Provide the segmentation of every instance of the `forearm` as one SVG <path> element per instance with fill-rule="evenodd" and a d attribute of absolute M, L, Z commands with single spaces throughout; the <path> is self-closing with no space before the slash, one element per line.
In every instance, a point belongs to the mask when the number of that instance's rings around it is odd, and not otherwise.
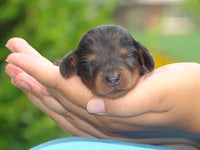
<path fill-rule="evenodd" d="M 176 115 L 182 116 L 180 115 L 181 111 L 184 115 L 182 118 L 182 124 L 183 125 L 179 126 L 183 128 L 183 130 L 196 134 L 200 135 L 200 78 L 199 80 L 200 74 L 200 64 L 195 64 L 195 63 L 189 66 L 184 66 L 189 68 L 184 72 L 183 73 L 184 78 L 183 83 L 185 84 L 179 85 L 183 87 L 181 88 L 176 88 L 181 90 L 180 91 L 175 91 L 183 94 L 180 94 L 179 99 L 180 102 L 177 107 L 179 111 Z"/>

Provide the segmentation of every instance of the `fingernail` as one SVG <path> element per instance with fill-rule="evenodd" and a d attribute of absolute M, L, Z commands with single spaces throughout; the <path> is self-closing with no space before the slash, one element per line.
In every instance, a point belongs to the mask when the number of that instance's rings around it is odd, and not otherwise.
<path fill-rule="evenodd" d="M 15 85 L 21 89 L 28 91 L 30 91 L 30 87 L 24 82 L 20 81 L 22 82 L 16 82 L 18 83 L 14 82 Z"/>
<path fill-rule="evenodd" d="M 7 47 L 10 51 L 15 52 L 14 48 L 11 46 L 7 44 L 4 46 Z"/>
<path fill-rule="evenodd" d="M 103 100 L 99 98 L 94 98 L 90 100 L 87 105 L 87 110 L 89 113 L 100 114 L 101 115 L 105 114 L 105 104 Z"/>
<path fill-rule="evenodd" d="M 15 78 L 16 74 L 16 73 L 12 71 L 6 71 L 8 70 L 4 71 L 12 78 Z"/>

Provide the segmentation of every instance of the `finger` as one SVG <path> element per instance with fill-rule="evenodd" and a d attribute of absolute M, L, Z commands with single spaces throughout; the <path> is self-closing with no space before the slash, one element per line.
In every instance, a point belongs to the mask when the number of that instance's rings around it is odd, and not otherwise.
<path fill-rule="evenodd" d="M 104 130 L 99 130 L 100 126 L 103 129 L 101 125 L 97 124 L 95 124 L 95 121 L 87 121 L 90 119 L 84 119 L 81 115 L 83 114 L 74 114 L 74 112 L 70 111 L 66 111 L 65 114 L 62 114 L 63 118 L 63 120 L 67 120 L 69 122 L 75 127 L 80 130 L 86 133 L 91 136 L 95 137 L 104 138 L 109 138 L 105 135 L 107 134 L 104 134 Z M 79 135 L 80 137 L 80 134 Z"/>
<path fill-rule="evenodd" d="M 22 89 L 29 98 L 31 102 L 41 110 L 52 118 L 59 124 L 63 125 L 63 129 L 68 123 L 67 129 L 64 129 L 74 134 L 84 136 L 92 136 L 93 134 L 96 136 L 103 136 L 103 134 L 93 127 L 93 126 L 86 122 L 86 119 L 84 120 L 79 119 L 82 118 L 80 114 L 80 118 L 66 110 L 66 107 L 64 107 L 60 104 L 58 100 L 57 100 L 46 92 L 46 88 L 43 86 L 30 76 L 17 67 L 12 65 L 10 65 L 6 66 L 7 70 L 13 70 L 13 69 L 18 72 L 18 73 L 13 80 L 14 84 Z M 61 123 L 65 121 L 65 124 Z M 76 128 L 76 131 L 75 129 L 71 128 Z M 75 110 L 77 109 L 76 107 Z"/>
<path fill-rule="evenodd" d="M 12 53 L 7 57 L 7 61 L 11 64 L 17 66 L 23 70 L 28 74 L 33 77 L 43 85 L 50 88 L 55 89 L 56 89 L 62 92 L 62 94 L 66 96 L 66 99 L 71 100 L 71 102 L 77 104 L 78 106 L 86 108 L 87 103 L 92 96 L 92 95 L 89 89 L 84 85 L 83 84 L 78 76 L 73 76 L 70 78 L 66 79 L 62 77 L 57 66 L 47 63 L 41 61 L 28 55 L 20 53 Z"/>
<path fill-rule="evenodd" d="M 55 97 L 51 97 L 50 95 L 44 95 L 43 89 L 44 87 L 38 83 L 28 75 L 27 74 L 23 72 L 16 76 L 15 81 L 14 81 L 16 85 L 18 85 L 23 82 L 24 83 L 28 84 L 29 88 L 30 86 L 30 91 L 26 91 L 25 93 L 29 98 L 34 105 L 35 105 L 54 120 L 55 121 L 64 129 L 74 135 L 84 136 L 97 137 L 106 137 L 103 133 L 98 130 L 91 124 L 88 122 L 91 122 L 95 123 L 95 121 L 91 121 L 87 122 L 87 120 L 90 120 L 90 118 L 95 119 L 85 113 L 80 111 L 80 108 L 77 108 L 77 106 L 73 107 L 73 105 L 68 105 L 71 110 L 71 111 L 67 110 L 65 106 L 64 108 Z M 75 112 L 79 110 L 80 114 Z"/>
<path fill-rule="evenodd" d="M 5 72 L 12 78 L 15 78 L 17 74 L 21 73 L 22 72 L 24 71 L 22 69 L 11 64 L 7 64 L 5 68 Z"/>
<path fill-rule="evenodd" d="M 29 99 L 30 101 L 46 114 L 53 120 L 57 123 L 58 126 L 66 132 L 68 132 L 70 134 L 78 136 L 93 137 L 93 136 L 82 130 L 81 130 L 75 126 L 69 121 L 61 115 L 57 113 L 54 111 L 53 111 L 44 105 L 42 104 L 40 99 L 31 93 L 25 93 Z M 66 110 L 65 111 L 66 113 Z"/>
<path fill-rule="evenodd" d="M 72 116 L 69 114 L 73 114 L 73 115 L 78 117 L 80 119 L 93 125 L 94 126 L 99 126 L 104 127 L 104 123 L 100 122 L 95 116 L 89 113 L 84 109 L 86 108 L 81 107 L 66 99 L 66 96 L 62 96 L 64 95 L 59 91 L 54 89 L 49 89 L 50 93 L 56 98 L 57 98 L 64 108 L 65 107 L 68 111 L 69 112 L 62 114 L 61 115 L 71 118 L 70 116 Z M 73 118 L 72 120 L 74 120 Z M 75 122 L 74 124 L 76 124 Z M 78 122 L 77 123 L 78 125 Z"/>
<path fill-rule="evenodd" d="M 35 58 L 37 58 L 45 62 L 50 63 L 50 61 L 49 61 L 38 53 L 32 46 L 27 43 L 27 41 L 23 40 L 25 39 L 14 37 L 16 38 L 12 38 L 7 41 L 6 47 L 12 51 L 13 52 L 22 53 L 27 54 L 34 57 Z"/>
<path fill-rule="evenodd" d="M 32 101 L 35 105 L 41 109 L 45 108 L 44 107 L 44 106 L 52 111 L 56 112 L 57 113 L 61 113 L 65 112 L 65 108 L 50 94 L 49 93 L 46 88 L 33 78 L 24 72 L 20 72 L 13 80 L 13 83 L 17 86 L 24 90 L 27 93 L 32 93 L 30 94 L 34 95 L 39 98 L 40 101 Z"/>
<path fill-rule="evenodd" d="M 7 62 L 16 66 L 17 66 L 29 74 L 34 77 L 42 83 L 43 83 L 46 85 L 48 85 L 54 87 L 56 86 L 55 77 L 56 75 L 59 76 L 58 67 L 53 65 L 53 64 L 42 62 L 44 61 L 39 60 L 36 58 L 32 57 L 32 56 L 21 53 L 13 53 L 9 55 L 6 60 Z"/>
<path fill-rule="evenodd" d="M 10 64 L 9 63 L 6 67 L 6 72 L 13 78 L 13 82 L 19 87 L 20 87 L 28 92 L 30 92 L 40 98 L 43 104 L 50 109 L 51 109 L 56 112 L 61 114 L 66 112 L 65 111 L 64 108 L 66 108 L 70 110 L 86 120 L 90 120 L 95 118 L 93 117 L 91 117 L 89 113 L 88 115 L 88 112 L 69 101 L 65 98 L 60 90 L 56 90 L 55 88 L 48 88 L 48 90 L 36 80 L 32 77 L 26 73 L 21 69 L 14 65 Z M 54 100 L 55 97 L 60 100 Z M 78 97 L 80 100 L 81 101 L 80 97 Z M 50 92 L 51 94 L 48 93 Z M 53 95 L 54 97 L 51 96 Z"/>

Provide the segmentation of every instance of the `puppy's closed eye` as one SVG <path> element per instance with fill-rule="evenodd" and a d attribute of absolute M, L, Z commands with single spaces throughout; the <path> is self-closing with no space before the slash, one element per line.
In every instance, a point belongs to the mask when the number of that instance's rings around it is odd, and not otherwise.
<path fill-rule="evenodd" d="M 93 74 L 92 69 L 92 62 L 86 57 L 82 57 L 84 58 L 80 58 L 78 62 L 78 66 L 77 69 L 78 69 L 77 73 L 78 75 L 83 74 L 87 77 L 90 78 L 92 77 L 92 72 Z"/>
<path fill-rule="evenodd" d="M 84 35 L 80 41 L 77 49 L 64 57 L 60 65 L 60 71 L 63 77 L 69 77 L 75 74 L 79 75 L 85 85 L 90 88 L 93 93 L 97 95 L 110 98 L 114 98 L 122 96 L 127 93 L 130 89 L 134 87 L 141 75 L 143 75 L 153 70 L 154 66 L 154 61 L 151 55 L 147 49 L 138 42 L 134 40 L 130 34 L 123 28 L 118 26 L 99 26 L 89 31 Z"/>

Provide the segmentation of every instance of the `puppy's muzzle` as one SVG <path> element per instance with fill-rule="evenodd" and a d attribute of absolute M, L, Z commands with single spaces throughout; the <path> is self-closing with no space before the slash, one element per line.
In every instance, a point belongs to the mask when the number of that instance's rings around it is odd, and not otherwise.
<path fill-rule="evenodd" d="M 116 87 L 120 84 L 121 80 L 121 75 L 118 73 L 112 73 L 108 74 L 106 77 L 105 75 L 105 80 L 108 86 L 115 87 Z"/>

